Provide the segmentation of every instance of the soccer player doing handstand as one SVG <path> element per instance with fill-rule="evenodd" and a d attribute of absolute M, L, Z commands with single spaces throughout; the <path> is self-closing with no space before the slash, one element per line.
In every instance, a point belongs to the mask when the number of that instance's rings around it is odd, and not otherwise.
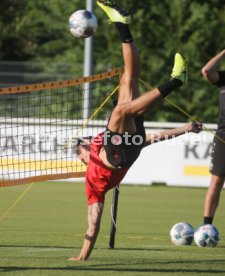
<path fill-rule="evenodd" d="M 169 94 L 186 82 L 187 76 L 186 62 L 180 54 L 175 54 L 175 61 L 170 80 L 158 87 L 140 96 L 138 87 L 138 83 L 140 70 L 140 61 L 138 51 L 132 37 L 129 26 L 130 21 L 130 17 L 129 13 L 111 1 L 98 0 L 97 4 L 108 16 L 110 21 L 113 22 L 118 30 L 122 44 L 122 51 L 124 63 L 124 70 L 120 79 L 119 85 L 118 102 L 113 111 L 107 125 L 106 130 L 95 137 L 92 141 L 85 139 L 77 146 L 77 153 L 81 161 L 87 164 L 86 181 L 86 190 L 88 205 L 88 229 L 86 233 L 82 249 L 78 257 L 72 257 L 68 260 L 87 260 L 91 253 L 95 243 L 100 228 L 100 224 L 106 192 L 119 184 L 138 157 L 143 148 L 155 142 L 178 136 L 190 131 L 198 133 L 201 129 L 201 124 L 195 123 L 190 123 L 182 127 L 161 132 L 157 134 L 146 134 L 143 124 L 143 116 L 146 112 L 150 111 Z"/>

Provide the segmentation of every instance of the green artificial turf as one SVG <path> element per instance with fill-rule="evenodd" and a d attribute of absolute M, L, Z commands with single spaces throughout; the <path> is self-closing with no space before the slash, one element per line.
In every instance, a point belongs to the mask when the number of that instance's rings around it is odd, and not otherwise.
<path fill-rule="evenodd" d="M 0 275 L 7 275 L 135 275 L 164 275 L 168 274 L 179 275 L 225 275 L 225 230 L 224 213 L 225 207 L 224 192 L 222 192 L 221 202 L 214 222 L 220 232 L 220 242 L 216 248 L 200 248 L 193 244 L 189 246 L 176 246 L 171 243 L 169 236 L 169 231 L 173 224 L 182 221 L 189 222 L 196 229 L 202 222 L 203 203 L 206 189 L 194 188 L 180 188 L 160 186 L 136 186 L 122 185 L 120 189 L 117 224 L 116 245 L 114 250 L 108 249 L 110 226 L 110 209 L 112 198 L 112 190 L 107 195 L 100 233 L 94 250 L 89 260 L 85 262 L 71 262 L 66 259 L 74 255 L 78 255 L 82 244 L 87 225 L 87 209 L 84 185 L 76 183 L 68 183 L 54 182 L 34 184 L 31 188 L 21 199 L 17 200 L 29 185 L 6 188 L 0 188 Z"/>

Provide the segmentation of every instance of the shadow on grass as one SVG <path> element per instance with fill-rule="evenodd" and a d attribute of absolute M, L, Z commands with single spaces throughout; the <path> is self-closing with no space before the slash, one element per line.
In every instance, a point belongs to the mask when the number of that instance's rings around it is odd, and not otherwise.
<path fill-rule="evenodd" d="M 204 269 L 206 270 L 200 269 L 169 269 L 145 268 L 147 269 L 139 268 L 141 269 L 133 268 L 112 268 L 114 267 L 108 268 L 102 268 L 82 267 L 78 267 L 80 266 L 74 267 L 42 267 L 22 267 L 11 266 L 7 267 L 1 267 L 0 269 L 0 273 L 3 272 L 14 272 L 18 271 L 22 272 L 29 271 L 36 271 L 34 270 L 41 271 L 56 271 L 60 272 L 67 271 L 74 271 L 95 272 L 128 272 L 145 273 L 149 272 L 162 273 L 202 273 L 203 275 L 216 274 L 224 274 L 225 270 L 212 270 Z M 114 264 L 110 264 L 111 267 Z"/>
<path fill-rule="evenodd" d="M 17 272 L 34 271 L 57 271 L 57 273 L 67 271 L 73 271 L 94 272 L 98 273 L 103 272 L 128 272 L 145 273 L 149 272 L 162 273 L 201 273 L 204 275 L 221 274 L 225 275 L 225 270 L 217 269 L 219 270 L 213 269 L 209 269 L 179 268 L 137 268 L 133 267 L 138 265 L 140 266 L 147 265 L 157 265 L 161 266 L 170 264 L 177 265 L 177 261 L 171 262 L 173 261 L 163 262 L 148 262 L 146 265 L 146 262 L 133 262 L 132 265 L 128 263 L 117 263 L 99 264 L 93 265 L 86 262 L 82 263 L 84 266 L 79 266 L 80 262 L 76 262 L 77 266 L 73 265 L 74 266 L 58 267 L 33 267 L 5 266 L 0 266 L 0 272 L 14 272 L 19 271 Z M 205 260 L 203 261 L 195 260 L 193 261 L 185 261 L 184 264 L 199 264 L 204 263 L 202 264 L 213 263 L 211 264 L 220 263 L 224 263 L 224 260 Z M 118 267 L 121 266 L 130 266 L 130 268 L 124 267 Z"/>

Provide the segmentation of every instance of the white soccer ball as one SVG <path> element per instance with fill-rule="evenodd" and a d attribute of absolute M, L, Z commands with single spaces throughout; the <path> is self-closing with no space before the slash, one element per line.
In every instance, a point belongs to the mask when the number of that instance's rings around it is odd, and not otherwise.
<path fill-rule="evenodd" d="M 72 34 L 73 35 L 80 38 L 87 38 L 93 35 L 96 30 L 98 25 L 96 16 L 91 12 L 86 10 L 79 10 L 75 12 L 69 17 L 69 25 L 70 31 Z"/>
<path fill-rule="evenodd" d="M 189 224 L 185 222 L 179 222 L 172 227 L 170 231 L 170 237 L 173 244 L 178 245 L 191 245 L 192 241 L 193 243 L 194 235 L 194 231 L 193 227 Z"/>
<path fill-rule="evenodd" d="M 195 232 L 194 237 L 195 243 L 200 247 L 214 247 L 218 244 L 219 238 L 219 233 L 216 227 L 212 225 L 208 224 L 207 225 L 203 225 L 198 228 Z"/>

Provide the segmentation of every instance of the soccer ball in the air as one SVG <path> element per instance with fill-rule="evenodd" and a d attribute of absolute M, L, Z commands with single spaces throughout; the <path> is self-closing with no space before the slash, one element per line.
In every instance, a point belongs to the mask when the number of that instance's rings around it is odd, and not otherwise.
<path fill-rule="evenodd" d="M 207 225 L 203 225 L 201 226 L 195 231 L 194 236 L 195 243 L 200 247 L 214 247 L 218 244 L 219 238 L 219 233 L 216 227 L 212 225 L 208 224 Z"/>
<path fill-rule="evenodd" d="M 85 10 L 79 10 L 75 12 L 69 17 L 69 25 L 70 31 L 74 36 L 83 38 L 87 38 L 93 35 L 96 30 L 98 25 L 97 23 L 97 19 L 95 15 L 89 11 Z"/>
<path fill-rule="evenodd" d="M 178 245 L 191 245 L 192 241 L 193 243 L 194 235 L 194 231 L 193 227 L 189 224 L 185 222 L 179 222 L 172 227 L 170 231 L 170 237 L 173 244 Z"/>

